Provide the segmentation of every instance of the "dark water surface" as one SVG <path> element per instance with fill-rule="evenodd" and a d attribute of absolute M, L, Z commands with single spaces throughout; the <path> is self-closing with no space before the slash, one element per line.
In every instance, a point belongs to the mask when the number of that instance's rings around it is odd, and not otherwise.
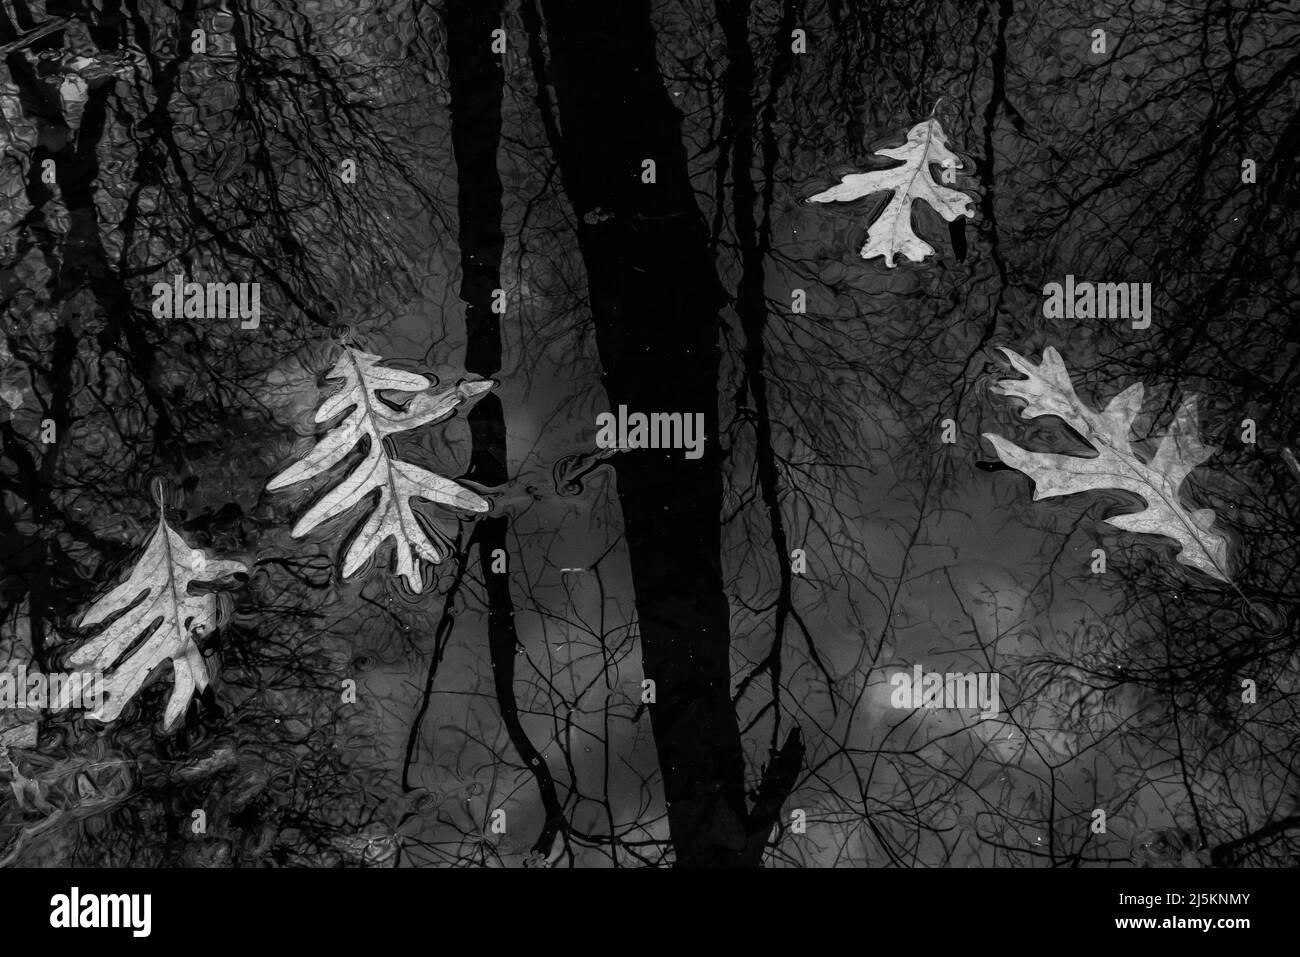
<path fill-rule="evenodd" d="M 616 28 L 600 4 L 346 2 L 18 2 L 1 16 L 0 489 L 0 666 L 57 671 L 90 635 L 79 616 L 132 568 L 157 522 L 156 489 L 188 544 L 248 566 L 222 593 L 220 630 L 196 636 L 215 678 L 172 730 L 162 728 L 172 671 L 167 666 L 107 725 L 71 712 L 1 710 L 0 863 L 153 866 L 638 866 L 670 864 L 687 846 L 755 847 L 768 866 L 1296 864 L 1297 523 L 1300 519 L 1297 272 L 1300 20 L 1282 4 L 843 2 L 628 3 Z M 391 547 L 346 580 L 342 560 L 363 508 L 294 539 L 292 525 L 329 482 L 267 492 L 267 481 L 311 448 L 321 385 L 342 339 L 451 387 L 467 377 L 494 380 L 491 396 L 449 420 L 388 439 L 397 454 L 484 493 L 492 510 L 476 522 L 421 507 L 454 548 L 414 592 L 391 571 Z M 1180 490 L 1187 507 L 1210 508 L 1230 544 L 1230 582 L 1179 565 L 1169 539 L 1118 531 L 1102 519 L 1142 507 L 1126 492 L 1102 491 L 1036 501 L 1026 475 L 1002 466 L 983 432 L 1037 451 L 1088 451 L 1057 418 L 1025 419 L 989 386 L 1009 374 L 1001 346 L 1039 362 L 1048 345 L 1061 352 L 1081 402 L 1096 410 L 1136 381 L 1146 388 L 1133 437 L 1147 456 L 1193 393 L 1201 442 L 1215 451 Z M 975 215 L 950 224 L 918 202 L 912 222 L 935 254 L 893 267 L 857 255 L 884 196 L 830 206 L 806 202 L 932 116 L 942 124 Z M 595 418 L 623 401 L 707 414 L 705 458 L 598 450 Z M 898 709 L 889 676 L 915 666 L 1000 675 L 1001 713 Z M 179 273 L 200 282 L 260 282 L 261 321 L 156 316 L 152 286 Z M 1152 284 L 1152 322 L 1044 316 L 1043 286 L 1066 279 Z M 623 42 L 658 66 L 633 74 Z M 640 182 L 647 149 L 658 158 L 658 182 Z M 658 703 L 643 702 L 646 673 L 658 675 Z"/>

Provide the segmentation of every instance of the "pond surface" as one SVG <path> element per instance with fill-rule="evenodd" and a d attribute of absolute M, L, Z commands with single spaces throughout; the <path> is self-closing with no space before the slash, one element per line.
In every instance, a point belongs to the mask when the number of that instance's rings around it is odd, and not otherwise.
<path fill-rule="evenodd" d="M 687 665 L 657 692 L 687 718 L 654 726 L 641 632 L 708 618 L 691 593 L 647 584 L 718 576 L 730 658 L 730 700 L 751 804 L 796 727 L 802 750 L 771 819 L 742 807 L 739 837 L 712 821 L 710 840 L 758 843 L 766 866 L 1295 865 L 1297 831 L 1263 832 L 1296 812 L 1298 417 L 1297 20 L 1271 4 L 880 2 L 630 3 L 627 29 L 658 66 L 637 76 L 681 124 L 649 183 L 637 149 L 663 143 L 655 117 L 636 108 L 583 112 L 582 61 L 604 42 L 554 5 L 232 1 L 215 4 L 18 2 L 0 17 L 0 238 L 0 605 L 0 668 L 61 673 L 98 634 L 85 612 L 134 572 L 161 516 L 194 551 L 203 612 L 182 624 L 212 679 L 167 726 L 175 669 L 163 659 L 112 722 L 54 708 L 1 708 L 0 864 L 97 866 L 668 866 L 684 846 L 663 785 L 665 749 L 713 721 Z M 486 513 L 416 505 L 422 531 L 448 555 L 399 577 L 390 540 L 350 575 L 345 558 L 377 496 L 296 536 L 295 523 L 367 453 L 364 444 L 308 483 L 266 487 L 330 432 L 327 374 L 348 347 L 427 378 L 431 394 L 491 379 L 449 417 L 387 435 L 382 450 L 484 496 Z M 1163 500 L 1183 517 L 1207 508 L 1227 558 L 1207 572 L 1179 562 L 1172 538 L 1106 523 L 1145 504 L 1113 481 L 1052 499 L 998 453 L 988 433 L 1034 452 L 1088 457 L 1098 451 L 1078 419 L 1021 416 L 1006 351 L 1038 364 L 1057 349 L 1080 404 L 1093 414 L 1137 382 L 1144 389 L 1116 446 L 1140 466 L 1158 461 L 1163 436 L 1193 465 Z M 702 378 L 679 315 L 642 317 L 600 270 L 644 261 L 625 251 L 678 216 L 698 225 L 699 247 L 663 256 L 704 265 L 719 288 L 716 376 Z M 846 176 L 892 167 L 913 128 L 943 132 L 954 168 L 920 162 L 917 175 L 963 194 L 970 213 L 947 221 L 921 200 L 906 214 L 928 254 L 861 257 L 890 195 L 810 203 Z M 600 447 L 597 420 L 630 391 L 711 421 L 705 458 Z M 922 671 L 998 676 L 996 713 L 898 704 L 894 675 Z M 1150 284 L 1150 318 L 1045 310 L 1045 286 L 1070 283 Z M 154 287 L 155 283 L 258 283 L 258 316 L 165 309 Z M 715 548 L 704 557 L 671 483 L 658 503 L 650 476 L 697 476 L 719 483 Z M 665 270 L 643 281 L 712 318 L 688 274 Z M 593 141 L 608 148 L 608 184 L 572 171 L 602 168 Z M 225 559 L 242 569 L 205 584 L 203 567 Z M 683 407 L 674 396 L 715 394 L 717 407 Z M 643 207 L 618 198 L 662 187 Z"/>

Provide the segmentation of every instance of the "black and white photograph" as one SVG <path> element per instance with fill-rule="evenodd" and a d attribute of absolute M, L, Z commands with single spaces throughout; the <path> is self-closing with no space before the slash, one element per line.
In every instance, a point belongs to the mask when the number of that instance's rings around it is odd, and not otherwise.
<path fill-rule="evenodd" d="M 149 937 L 164 907 L 127 879 L 210 888 L 287 888 L 330 870 L 337 887 L 417 894 L 434 878 L 363 871 L 672 869 L 685 892 L 686 870 L 856 871 L 854 891 L 965 870 L 970 903 L 1015 921 L 1000 880 L 1048 896 L 1074 872 L 1109 872 L 1085 915 L 1111 939 L 1249 941 L 1256 900 L 1238 875 L 1300 867 L 1300 6 L 1280 0 L 2 0 L 0 31 L 0 886 L 46 880 L 26 923 L 94 942 Z M 500 877 L 530 894 L 567 894 L 553 877 Z"/>

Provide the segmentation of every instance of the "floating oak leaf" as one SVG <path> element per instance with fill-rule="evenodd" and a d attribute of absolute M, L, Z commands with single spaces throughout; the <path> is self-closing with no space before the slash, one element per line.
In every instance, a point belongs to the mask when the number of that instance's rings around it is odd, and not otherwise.
<path fill-rule="evenodd" d="M 912 127 L 903 146 L 876 150 L 878 155 L 902 161 L 902 165 L 886 169 L 846 175 L 839 184 L 808 198 L 809 202 L 823 203 L 852 200 L 879 192 L 891 192 L 892 196 L 885 208 L 869 227 L 867 240 L 860 253 L 865 260 L 884 255 L 888 267 L 894 267 L 894 257 L 900 253 L 912 262 L 920 262 L 936 250 L 916 234 L 911 223 L 912 203 L 918 199 L 923 200 L 947 221 L 975 214 L 967 195 L 934 181 L 930 169 L 931 163 L 955 171 L 961 168 L 961 160 L 948 149 L 945 135 L 938 120 L 931 118 Z"/>
<path fill-rule="evenodd" d="M 1024 418 L 1054 415 L 1068 423 L 1098 454 L 1092 457 L 1026 451 L 1000 436 L 984 433 L 1003 462 L 1029 476 L 1035 483 L 1034 500 L 1093 490 L 1120 489 L 1140 496 L 1148 505 L 1143 511 L 1106 518 L 1106 523 L 1126 531 L 1164 536 L 1181 546 L 1176 560 L 1224 581 L 1230 581 L 1227 538 L 1215 529 L 1213 509 L 1187 509 L 1180 500 L 1180 487 L 1187 475 L 1213 453 L 1199 441 L 1195 397 L 1185 397 L 1154 454 L 1145 461 L 1138 456 L 1129 439 L 1132 424 L 1141 407 L 1144 386 L 1137 382 L 1113 398 L 1102 412 L 1095 412 L 1078 400 L 1059 352 L 1047 346 L 1039 366 L 1007 349 L 1001 349 L 1015 369 L 1028 378 L 1000 380 L 991 387 L 996 394 L 1025 400 Z"/>
<path fill-rule="evenodd" d="M 132 697 L 144 686 L 156 667 L 169 658 L 173 668 L 173 687 L 164 718 L 164 729 L 169 729 L 181 718 L 193 694 L 209 685 L 209 669 L 196 640 L 211 634 L 219 628 L 218 596 L 211 591 L 190 592 L 191 583 L 212 583 L 248 569 L 238 561 L 210 558 L 204 550 L 191 548 L 184 538 L 167 524 L 160 505 L 159 523 L 126 581 L 115 587 L 92 605 L 78 624 L 82 628 L 110 621 L 102 631 L 74 651 L 66 661 L 78 671 L 103 674 L 103 703 L 86 717 L 108 722 L 115 720 Z"/>
<path fill-rule="evenodd" d="M 346 551 L 342 573 L 345 578 L 356 572 L 389 537 L 395 539 L 398 571 L 416 593 L 423 588 L 415 557 L 437 564 L 450 552 L 449 542 L 434 542 L 416 516 L 411 502 L 418 497 L 450 508 L 479 513 L 489 511 L 488 500 L 454 481 L 396 458 L 384 440 L 389 436 L 446 418 L 462 403 L 491 389 L 491 381 L 469 381 L 444 391 L 433 393 L 429 379 L 417 373 L 384 367 L 382 357 L 344 346 L 327 379 L 343 384 L 322 403 L 314 417 L 317 424 L 328 422 L 346 410 L 346 415 L 330 428 L 303 458 L 270 480 L 268 490 L 276 490 L 320 476 L 339 462 L 365 438 L 369 441 L 363 460 L 299 519 L 290 534 L 300 538 L 324 522 L 346 512 L 376 491 L 379 501 Z M 415 393 L 399 408 L 381 397 L 380 392 Z"/>

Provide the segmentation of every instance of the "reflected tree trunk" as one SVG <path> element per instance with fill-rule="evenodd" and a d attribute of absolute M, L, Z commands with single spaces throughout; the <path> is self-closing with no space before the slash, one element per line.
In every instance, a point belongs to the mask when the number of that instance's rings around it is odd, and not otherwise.
<path fill-rule="evenodd" d="M 462 273 L 460 296 L 465 305 L 467 343 L 465 370 L 489 378 L 500 372 L 502 357 L 500 318 L 492 309 L 494 293 L 500 286 L 500 271 L 504 242 L 501 222 L 503 189 L 497 167 L 504 79 L 500 56 L 491 51 L 491 33 L 501 23 L 502 0 L 449 0 L 444 13 L 448 43 L 451 133 L 458 178 L 458 236 Z M 533 851 L 546 856 L 566 821 L 548 766 L 525 732 L 519 717 L 514 688 L 517 635 L 509 572 L 501 570 L 497 558 L 507 556 L 508 517 L 498 516 L 478 521 L 474 532 L 488 603 L 488 640 L 496 700 L 511 743 L 537 783 L 546 814 L 543 830 L 532 846 Z M 499 396 L 490 392 L 476 403 L 467 416 L 473 440 L 469 478 L 487 487 L 503 487 L 508 480 L 505 418 Z"/>
<path fill-rule="evenodd" d="M 614 459 L 635 592 L 645 677 L 654 682 L 655 702 L 648 706 L 667 800 L 670 832 L 678 866 L 757 866 L 781 804 L 796 776 L 803 748 L 795 730 L 767 768 L 753 812 L 748 806 L 741 738 L 730 695 L 729 612 L 721 571 L 722 450 L 719 441 L 718 384 L 721 289 L 710 249 L 708 231 L 693 196 L 681 136 L 681 117 L 669 99 L 657 66 L 649 3 L 542 2 L 561 136 L 559 148 L 562 177 L 576 216 L 579 245 L 586 267 L 604 384 L 612 409 L 625 405 L 629 412 L 703 413 L 707 438 L 702 457 L 688 460 L 680 449 L 623 451 Z"/>

